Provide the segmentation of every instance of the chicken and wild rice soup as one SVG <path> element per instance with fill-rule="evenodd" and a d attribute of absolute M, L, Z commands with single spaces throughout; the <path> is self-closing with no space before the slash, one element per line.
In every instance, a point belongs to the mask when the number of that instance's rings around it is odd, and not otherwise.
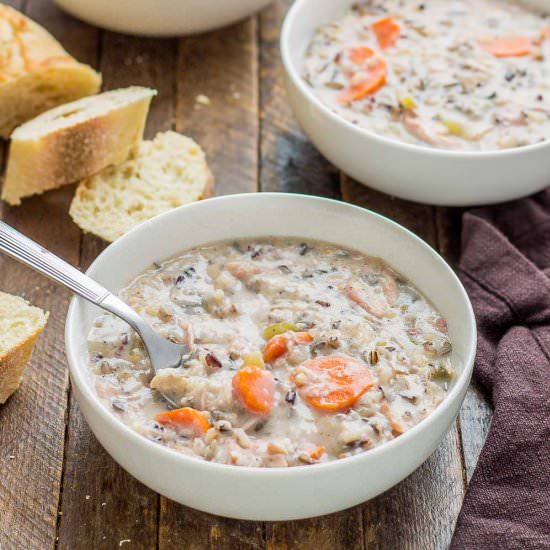
<path fill-rule="evenodd" d="M 519 147 L 547 140 L 550 136 L 550 18 L 512 0 L 370 0 L 354 4 L 349 12 L 319 27 L 307 49 L 303 67 L 303 77 L 323 103 L 347 121 L 385 136 L 406 142 L 449 149 L 490 150 Z"/>
<path fill-rule="evenodd" d="M 151 267 L 121 292 L 122 298 L 167 339 L 188 344 L 192 353 L 182 366 L 152 375 L 148 358 L 137 335 L 118 319 L 108 314 L 98 317 L 89 335 L 90 366 L 97 393 L 115 415 L 146 438 L 187 455 L 215 462 L 246 466 L 283 467 L 324 462 L 355 455 L 398 437 L 428 416 L 444 398 L 453 375 L 446 322 L 420 292 L 380 260 L 330 244 L 289 239 L 268 239 L 215 244 L 190 250 L 179 257 Z M 159 390 L 182 405 L 170 411 Z"/>

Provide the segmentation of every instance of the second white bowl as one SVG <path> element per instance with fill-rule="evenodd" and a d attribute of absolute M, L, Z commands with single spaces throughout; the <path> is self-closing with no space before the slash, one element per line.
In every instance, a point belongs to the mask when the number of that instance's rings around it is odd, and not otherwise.
<path fill-rule="evenodd" d="M 286 16 L 281 37 L 281 50 L 286 79 L 287 95 L 293 110 L 304 131 L 325 157 L 343 171 L 362 183 L 379 190 L 398 197 L 424 203 L 453 206 L 467 206 L 500 202 L 522 197 L 543 189 L 550 184 L 550 141 L 520 148 L 487 152 L 453 151 L 408 144 L 384 137 L 352 124 L 337 115 L 318 99 L 301 77 L 301 65 L 306 48 L 318 26 L 345 13 L 356 0 L 296 0 Z"/>

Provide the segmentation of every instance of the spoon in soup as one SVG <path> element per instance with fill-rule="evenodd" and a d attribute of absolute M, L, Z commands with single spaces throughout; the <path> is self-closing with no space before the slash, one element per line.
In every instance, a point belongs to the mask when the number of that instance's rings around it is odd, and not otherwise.
<path fill-rule="evenodd" d="M 0 251 L 17 260 L 65 287 L 95 305 L 113 314 L 123 320 L 135 330 L 141 338 L 149 356 L 154 373 L 167 368 L 177 368 L 190 354 L 190 349 L 185 345 L 172 343 L 156 333 L 146 321 L 129 306 L 98 283 L 77 269 L 0 220 Z M 180 407 L 169 395 L 162 394 L 165 400 L 173 407 Z"/>

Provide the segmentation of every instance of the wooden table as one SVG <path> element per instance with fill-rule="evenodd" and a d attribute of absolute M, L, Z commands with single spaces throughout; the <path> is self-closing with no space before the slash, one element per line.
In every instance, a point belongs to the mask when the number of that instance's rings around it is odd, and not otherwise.
<path fill-rule="evenodd" d="M 0 410 L 0 550 L 93 549 L 165 549 L 252 548 L 316 550 L 329 549 L 441 549 L 447 546 L 489 422 L 490 412 L 474 388 L 470 391 L 459 418 L 434 455 L 404 482 L 377 498 L 352 509 L 317 519 L 275 523 L 235 521 L 207 515 L 177 504 L 149 490 L 123 471 L 100 447 L 85 422 L 70 389 L 64 352 L 63 326 L 70 295 L 11 260 L 0 258 L 0 290 L 19 294 L 51 312 L 48 326 L 38 345 L 19 391 Z M 400 201 L 355 183 L 324 160 L 299 130 L 286 102 L 278 51 L 279 27 L 289 0 L 280 0 L 258 15 L 232 27 L 198 37 L 165 40 L 128 37 L 91 27 L 63 14 L 47 0 L 11 0 L 7 2 L 20 9 L 49 29 L 75 57 L 102 70 L 105 90 L 136 84 L 154 87 L 160 93 L 152 104 L 146 135 L 171 128 L 194 137 L 205 148 L 216 179 L 217 194 L 251 191 L 289 191 L 321 195 L 352 202 L 380 212 L 413 230 L 452 261 L 456 260 L 460 233 L 460 212 Z M 84 270 L 105 246 L 101 240 L 81 233 L 67 215 L 74 188 L 68 187 L 26 201 L 18 209 L 0 205 L 1 218 Z M 201 93 L 210 99 L 209 106 L 196 101 Z"/>

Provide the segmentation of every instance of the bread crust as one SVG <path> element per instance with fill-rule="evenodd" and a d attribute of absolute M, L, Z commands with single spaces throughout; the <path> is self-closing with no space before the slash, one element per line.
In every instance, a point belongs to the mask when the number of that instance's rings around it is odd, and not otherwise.
<path fill-rule="evenodd" d="M 23 372 L 32 352 L 35 343 L 47 323 L 48 314 L 38 308 L 32 306 L 22 298 L 8 294 L 0 291 L 0 325 L 2 332 L 0 336 L 0 404 L 6 401 L 11 394 L 18 388 Z M 25 319 L 29 324 L 28 330 L 16 335 L 10 341 L 10 332 L 15 329 L 13 323 L 19 323 Z"/>
<path fill-rule="evenodd" d="M 60 44 L 42 27 L 9 6 L 0 4 L 0 137 L 7 138 L 16 126 L 53 107 L 97 92 L 101 85 L 101 76 L 89 66 L 78 62 L 66 52 Z"/>
<path fill-rule="evenodd" d="M 25 368 L 30 358 L 35 344 L 44 328 L 39 328 L 30 336 L 24 341 L 1 356 L 0 357 L 0 404 L 3 404 L 19 387 L 23 374 Z"/>
<path fill-rule="evenodd" d="M 132 150 L 141 140 L 151 99 L 155 92 L 147 89 L 143 89 L 143 97 L 135 98 L 102 114 L 91 113 L 85 119 L 76 121 L 68 127 L 54 128 L 36 139 L 31 136 L 24 137 L 26 126 L 37 123 L 43 117 L 45 126 L 62 116 L 70 116 L 71 111 L 78 104 L 78 111 L 86 112 L 86 106 L 93 109 L 95 102 L 102 102 L 102 94 L 61 106 L 22 126 L 13 134 L 10 146 L 5 180 L 1 198 L 12 205 L 19 205 L 22 198 L 44 192 L 91 176 L 109 165 L 121 163 L 128 157 Z M 106 92 L 110 94 L 119 92 L 123 94 L 125 90 Z"/>

